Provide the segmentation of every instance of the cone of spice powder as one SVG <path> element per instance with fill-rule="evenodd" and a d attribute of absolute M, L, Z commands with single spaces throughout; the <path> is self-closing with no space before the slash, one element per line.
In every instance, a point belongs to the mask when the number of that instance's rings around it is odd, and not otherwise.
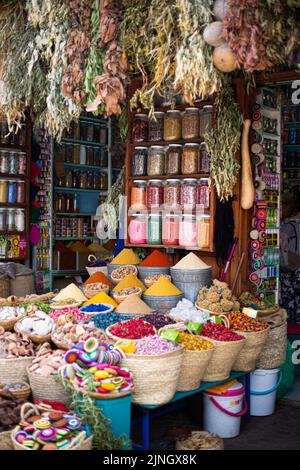
<path fill-rule="evenodd" d="M 144 295 L 153 296 L 176 296 L 182 294 L 182 291 L 180 290 L 173 284 L 167 279 L 163 277 L 161 277 L 150 287 L 144 292 Z"/>
<path fill-rule="evenodd" d="M 104 292 L 100 292 L 94 296 L 86 302 L 85 301 L 84 306 L 86 306 L 90 304 L 109 304 L 116 308 L 117 304 L 113 298 L 112 298 Z"/>
<path fill-rule="evenodd" d="M 111 264 L 131 265 L 138 265 L 140 262 L 140 260 L 133 250 L 131 249 L 124 248 L 111 262 Z"/>
<path fill-rule="evenodd" d="M 168 267 L 172 266 L 172 263 L 171 263 L 166 255 L 158 250 L 153 250 L 151 254 L 149 255 L 141 262 L 139 266 L 144 267 Z"/>
<path fill-rule="evenodd" d="M 105 276 L 105 274 L 101 272 L 94 272 L 83 284 L 83 286 L 87 286 L 88 284 L 99 283 L 103 283 L 111 288 L 115 285 Z"/>
<path fill-rule="evenodd" d="M 136 276 L 132 274 L 129 274 L 126 276 L 114 287 L 113 292 L 116 292 L 123 289 L 127 288 L 136 287 L 140 287 L 144 292 L 146 289 L 146 288 L 142 282 Z"/>
<path fill-rule="evenodd" d="M 142 301 L 139 297 L 135 296 L 132 296 L 128 297 L 122 302 L 118 305 L 115 311 L 116 312 L 122 314 L 130 314 L 147 315 L 153 312 L 154 310 L 149 307 L 146 303 Z"/>

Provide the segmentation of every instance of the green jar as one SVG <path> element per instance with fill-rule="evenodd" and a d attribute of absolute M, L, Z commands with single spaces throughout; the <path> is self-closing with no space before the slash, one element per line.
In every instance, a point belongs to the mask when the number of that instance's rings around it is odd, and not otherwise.
<path fill-rule="evenodd" d="M 162 243 L 162 224 L 161 215 L 157 214 L 149 214 L 148 225 L 147 239 L 147 243 L 153 245 L 158 245 Z"/>

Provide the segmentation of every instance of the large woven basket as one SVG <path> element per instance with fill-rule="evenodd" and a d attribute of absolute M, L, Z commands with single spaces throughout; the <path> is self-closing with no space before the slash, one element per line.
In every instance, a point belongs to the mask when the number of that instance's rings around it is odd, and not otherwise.
<path fill-rule="evenodd" d="M 75 442 L 61 450 L 91 450 L 92 448 L 93 435 L 88 438 L 85 431 L 79 434 Z M 31 403 L 27 403 L 23 404 L 21 410 L 21 420 L 24 421 L 32 415 L 38 416 L 41 414 L 39 409 Z M 17 432 L 21 429 L 18 425 L 11 433 L 11 438 L 13 445 L 14 450 L 22 451 L 27 450 L 34 450 L 25 447 L 16 441 L 15 436 Z"/>
<path fill-rule="evenodd" d="M 28 378 L 26 368 L 30 364 L 34 358 L 34 356 L 29 357 L 23 357 L 11 359 L 0 359 L 0 378 L 1 384 L 6 384 L 24 381 L 28 383 Z"/>
<path fill-rule="evenodd" d="M 9 279 L 0 279 L 0 298 L 8 298 L 10 295 L 10 283 Z"/>
<path fill-rule="evenodd" d="M 70 405 L 71 401 L 70 393 L 67 392 L 64 388 L 58 377 L 52 375 L 44 376 L 33 373 L 29 371 L 29 367 L 27 367 L 27 372 L 34 400 L 42 401 L 45 400 L 60 402 L 68 406 Z M 49 345 L 44 344 L 40 349 L 36 357 L 39 357 L 44 350 L 48 349 Z"/>
<path fill-rule="evenodd" d="M 2 327 L 6 330 L 12 330 L 14 329 L 14 325 L 25 315 L 21 314 L 17 317 L 14 317 L 9 319 L 0 321 L 0 327 Z"/>
<path fill-rule="evenodd" d="M 114 335 L 110 332 L 110 328 L 116 325 L 117 324 L 113 324 L 106 328 L 105 333 L 107 337 L 112 339 L 116 341 L 124 340 L 128 340 L 130 338 L 122 338 Z M 155 335 L 157 332 L 155 327 L 151 324 L 152 328 L 153 326 L 154 331 L 153 335 Z M 133 342 L 135 342 L 139 341 L 139 339 L 134 339 Z M 145 322 L 148 323 L 150 322 Z M 122 313 L 121 315 L 123 315 Z M 127 321 L 126 319 L 125 321 Z"/>
<path fill-rule="evenodd" d="M 44 336 L 32 334 L 27 334 L 27 335 L 32 342 L 38 344 L 49 343 L 51 340 L 51 334 L 47 335 L 42 335 Z M 14 326 L 14 331 L 15 329 L 16 333 L 22 334 L 26 334 L 19 328 L 18 321 Z"/>
<path fill-rule="evenodd" d="M 270 327 L 263 330 L 256 332 L 249 332 L 237 331 L 235 332 L 245 337 L 246 341 L 243 348 L 239 354 L 232 368 L 233 371 L 237 371 L 248 372 L 256 368 L 256 362 L 268 338 Z"/>
<path fill-rule="evenodd" d="M 131 354 L 127 354 L 125 359 L 122 362 L 122 366 L 129 368 L 133 375 L 135 387 L 132 393 L 132 399 L 133 403 L 137 403 L 143 405 L 162 405 L 169 402 L 173 397 L 176 391 L 181 369 L 183 354 L 183 348 L 157 356 L 146 356 Z"/>
<path fill-rule="evenodd" d="M 199 388 L 203 377 L 213 355 L 214 349 L 210 349 L 195 351 L 191 351 L 184 349 L 183 357 L 180 374 L 177 386 L 177 391 L 191 391 Z"/>
<path fill-rule="evenodd" d="M 11 437 L 11 430 L 7 430 L 9 431 L 4 431 L 0 433 L 0 451 L 5 450 L 13 450 L 13 443 Z"/>
<path fill-rule="evenodd" d="M 130 297 L 132 298 L 132 297 L 136 296 L 140 298 L 141 298 L 142 294 L 142 290 L 140 287 L 136 287 L 139 289 L 138 292 L 133 293 L 128 295 L 116 295 L 118 294 L 118 290 L 117 292 L 113 292 L 112 295 L 115 301 L 119 304 L 125 300 L 126 299 Z"/>
<path fill-rule="evenodd" d="M 267 322 L 270 326 L 269 334 L 266 342 L 260 354 L 256 363 L 256 368 L 268 369 L 272 369 L 280 367 L 285 361 L 286 356 L 287 336 L 287 315 L 286 310 L 282 309 L 274 314 L 258 318 L 262 321 Z"/>
<path fill-rule="evenodd" d="M 107 276 L 108 274 L 107 266 L 95 267 L 90 267 L 86 266 L 86 269 L 89 275 L 90 276 L 95 273 L 97 272 L 101 272 L 105 275 Z M 93 262 L 91 261 L 95 261 L 98 259 L 92 254 L 88 256 L 88 261 Z"/>
<path fill-rule="evenodd" d="M 211 341 L 215 346 L 212 357 L 206 370 L 203 376 L 203 380 L 208 382 L 225 380 L 229 377 L 232 367 L 241 351 L 245 345 L 246 339 L 235 341 L 219 341 L 208 338 L 204 336 L 199 336 L 203 339 Z"/>
<path fill-rule="evenodd" d="M 98 289 L 97 290 L 89 288 L 89 285 L 83 287 L 83 292 L 85 296 L 87 299 L 91 299 L 93 297 L 97 294 L 101 292 L 105 292 L 107 295 L 109 292 L 109 286 L 107 285 L 106 287 Z"/>
<path fill-rule="evenodd" d="M 18 276 L 14 279 L 10 279 L 10 291 L 11 295 L 13 295 L 17 297 L 25 297 L 26 295 L 33 294 L 35 293 L 34 278 L 33 274 L 29 274 L 31 275 L 22 276 Z"/>
<path fill-rule="evenodd" d="M 24 401 L 28 399 L 31 393 L 31 389 L 29 384 L 27 382 L 18 380 L 16 383 L 20 383 L 24 386 L 23 387 L 22 389 L 9 389 L 9 392 L 17 399 L 23 399 Z M 2 386 L 4 385 L 0 385 L 0 388 L 4 387 Z"/>

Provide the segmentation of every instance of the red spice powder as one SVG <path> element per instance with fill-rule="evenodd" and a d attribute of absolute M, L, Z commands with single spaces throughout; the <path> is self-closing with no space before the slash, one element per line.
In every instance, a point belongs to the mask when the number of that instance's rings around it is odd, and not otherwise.
<path fill-rule="evenodd" d="M 169 260 L 167 256 L 163 253 L 156 249 L 142 261 L 139 266 L 148 267 L 168 267 L 172 266 L 172 264 Z"/>

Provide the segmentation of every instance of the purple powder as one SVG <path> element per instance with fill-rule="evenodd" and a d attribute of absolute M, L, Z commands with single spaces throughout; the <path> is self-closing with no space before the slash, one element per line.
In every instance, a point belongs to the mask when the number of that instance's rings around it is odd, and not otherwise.
<path fill-rule="evenodd" d="M 147 336 L 139 340 L 136 344 L 136 349 L 135 354 L 140 355 L 158 355 L 176 350 L 181 347 L 172 343 L 157 335 L 150 335 L 152 336 Z"/>

